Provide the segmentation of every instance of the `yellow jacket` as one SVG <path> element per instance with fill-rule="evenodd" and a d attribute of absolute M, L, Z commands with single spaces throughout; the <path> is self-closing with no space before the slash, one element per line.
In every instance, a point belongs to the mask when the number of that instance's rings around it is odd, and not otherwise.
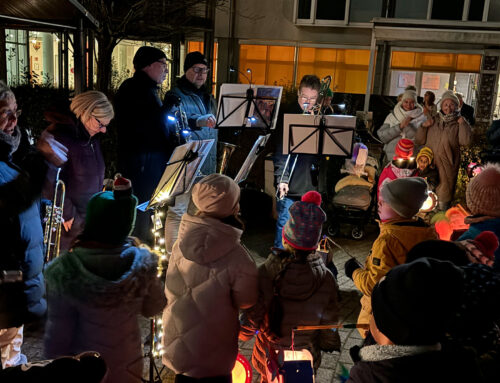
<path fill-rule="evenodd" d="M 358 323 L 369 323 L 369 316 L 371 313 L 371 292 L 378 281 L 391 269 L 397 265 L 405 263 L 406 259 L 406 255 L 411 248 L 417 244 L 426 240 L 437 239 L 434 228 L 427 225 L 420 220 L 397 219 L 380 224 L 380 234 L 373 244 L 371 252 L 366 261 L 364 267 L 354 271 L 353 276 L 354 285 L 364 294 L 361 300 L 362 308 L 358 319 Z"/>

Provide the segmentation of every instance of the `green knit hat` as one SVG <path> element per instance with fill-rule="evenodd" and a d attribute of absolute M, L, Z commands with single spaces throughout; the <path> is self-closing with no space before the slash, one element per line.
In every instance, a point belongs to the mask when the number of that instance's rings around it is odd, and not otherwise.
<path fill-rule="evenodd" d="M 138 203 L 137 199 L 132 193 L 131 181 L 122 177 L 117 177 L 113 184 L 113 191 L 107 191 L 96 193 L 90 200 L 88 204 L 84 229 L 80 239 L 86 241 L 92 241 L 112 245 L 122 245 L 134 228 L 136 216 L 136 207 Z"/>

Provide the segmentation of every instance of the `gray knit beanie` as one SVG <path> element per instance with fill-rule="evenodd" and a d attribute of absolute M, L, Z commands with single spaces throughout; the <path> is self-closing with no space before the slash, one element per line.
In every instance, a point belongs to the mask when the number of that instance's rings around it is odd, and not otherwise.
<path fill-rule="evenodd" d="M 482 171 L 471 180 L 466 190 L 466 196 L 467 206 L 473 215 L 484 215 L 496 217 L 500 217 L 500 165 L 491 163 L 486 165 Z"/>
<path fill-rule="evenodd" d="M 394 211 L 402 217 L 407 218 L 411 218 L 418 213 L 422 205 L 428 197 L 428 186 L 426 181 L 420 177 L 409 177 L 407 178 L 398 178 L 387 183 L 383 186 L 381 191 L 382 199 L 389 204 Z"/>

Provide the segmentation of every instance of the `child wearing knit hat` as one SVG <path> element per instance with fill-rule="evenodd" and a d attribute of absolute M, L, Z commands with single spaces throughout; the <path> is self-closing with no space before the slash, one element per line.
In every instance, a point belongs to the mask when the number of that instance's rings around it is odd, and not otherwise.
<path fill-rule="evenodd" d="M 434 156 L 432 150 L 428 147 L 423 146 L 420 150 L 416 157 L 417 165 L 417 171 L 414 175 L 426 179 L 430 191 L 435 191 L 435 190 L 439 183 L 439 174 L 433 162 Z"/>
<path fill-rule="evenodd" d="M 260 288 L 259 301 L 253 308 L 244 311 L 240 339 L 249 340 L 257 333 L 252 359 L 254 367 L 262 376 L 262 382 L 267 382 L 266 373 L 267 350 L 289 348 L 292 344 L 292 328 L 298 325 L 317 325 L 337 322 L 339 310 L 338 305 L 338 287 L 332 274 L 326 267 L 320 255 L 316 253 L 321 234 L 322 226 L 327 217 L 321 207 L 321 195 L 314 191 L 309 191 L 290 207 L 290 217 L 282 231 L 284 250 L 274 249 L 263 265 L 259 267 L 259 284 Z M 297 332 L 294 337 L 293 345 L 296 350 L 308 349 L 313 356 L 315 370 L 319 367 L 321 360 L 321 351 L 340 351 L 340 340 L 338 332 L 329 330 L 319 330 L 308 332 Z"/>
<path fill-rule="evenodd" d="M 383 186 L 378 204 L 378 209 L 380 220 L 380 234 L 373 244 L 371 252 L 366 261 L 364 267 L 360 266 L 354 258 L 347 261 L 344 268 L 346 276 L 352 279 L 355 285 L 363 294 L 361 301 L 362 308 L 358 318 L 358 324 L 368 324 L 371 308 L 370 298 L 374 286 L 390 269 L 405 262 L 407 252 L 416 244 L 423 241 L 437 238 L 434 229 L 419 218 L 414 219 L 427 197 L 427 184 L 425 180 L 419 177 L 411 177 L 409 178 L 399 178 L 389 182 Z M 366 332 L 360 330 L 362 335 L 366 337 Z"/>
<path fill-rule="evenodd" d="M 373 313 L 370 319 L 370 331 L 376 343 L 359 348 L 350 349 L 355 363 L 350 372 L 349 382 L 357 383 L 380 382 L 428 382 L 432 383 L 445 382 L 476 382 L 483 381 L 475 363 L 474 357 L 471 353 L 460 348 L 443 348 L 440 342 L 444 337 L 447 327 L 459 309 L 464 288 L 463 271 L 449 262 L 444 262 L 433 259 L 423 258 L 408 264 L 395 266 L 374 288 L 371 298 Z"/>
<path fill-rule="evenodd" d="M 106 191 L 95 194 L 88 203 L 84 230 L 71 252 L 66 252 L 49 263 L 45 271 L 47 286 L 49 310 L 44 342 L 46 357 L 51 358 L 67 355 L 73 355 L 86 350 L 96 350 L 104 358 L 109 369 L 107 382 L 141 382 L 142 363 L 135 363 L 142 358 L 142 344 L 137 315 L 149 317 L 161 312 L 166 302 L 161 282 L 157 275 L 158 258 L 147 247 L 136 246 L 127 238 L 133 228 L 136 215 L 137 198 L 133 195 L 130 180 L 118 176 L 114 183 L 112 191 Z"/>
<path fill-rule="evenodd" d="M 466 198 L 467 206 L 472 215 L 465 218 L 465 223 L 470 224 L 469 228 L 458 240 L 474 239 L 478 234 L 484 231 L 492 231 L 498 237 L 500 237 L 500 165 L 491 163 L 486 165 L 480 173 L 471 179 L 466 190 Z M 495 250 L 495 257 L 494 266 L 495 270 L 500 270 L 500 249 Z"/>

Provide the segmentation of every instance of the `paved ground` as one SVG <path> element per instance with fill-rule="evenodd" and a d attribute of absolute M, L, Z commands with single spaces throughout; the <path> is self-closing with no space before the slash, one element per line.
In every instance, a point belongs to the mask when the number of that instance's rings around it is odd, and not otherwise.
<path fill-rule="evenodd" d="M 323 353 L 321 366 L 318 371 L 316 378 L 316 383 L 332 383 L 341 382 L 338 378 L 342 365 L 349 369 L 353 365 L 349 353 L 349 348 L 361 343 L 361 337 L 356 329 L 339 329 L 342 342 L 342 349 L 340 353 Z M 340 312 L 340 321 L 346 323 L 355 323 L 359 312 L 359 302 L 360 294 L 354 286 L 351 280 L 344 276 L 343 266 L 349 256 L 338 248 L 334 254 L 333 260 L 339 271 L 338 280 L 341 293 Z M 273 240 L 274 233 L 272 225 L 264 224 L 249 228 L 243 237 L 243 241 L 259 265 L 264 261 Z M 342 236 L 335 238 L 336 242 L 359 261 L 363 263 L 377 234 L 377 228 L 369 225 L 366 229 L 366 236 L 362 240 L 356 241 Z M 42 343 L 43 329 L 26 328 L 25 333 L 25 339 L 22 351 L 27 355 L 29 361 L 43 360 L 43 348 Z M 241 353 L 250 360 L 253 345 L 253 341 L 240 343 Z M 173 382 L 173 374 L 169 371 L 162 372 L 163 382 Z M 140 324 L 145 337 L 148 332 L 149 320 L 143 319 Z M 254 372 L 253 382 L 260 382 L 259 376 Z M 145 376 L 147 378 L 148 362 L 145 358 Z M 156 365 L 161 367 L 161 362 L 157 361 Z"/>

